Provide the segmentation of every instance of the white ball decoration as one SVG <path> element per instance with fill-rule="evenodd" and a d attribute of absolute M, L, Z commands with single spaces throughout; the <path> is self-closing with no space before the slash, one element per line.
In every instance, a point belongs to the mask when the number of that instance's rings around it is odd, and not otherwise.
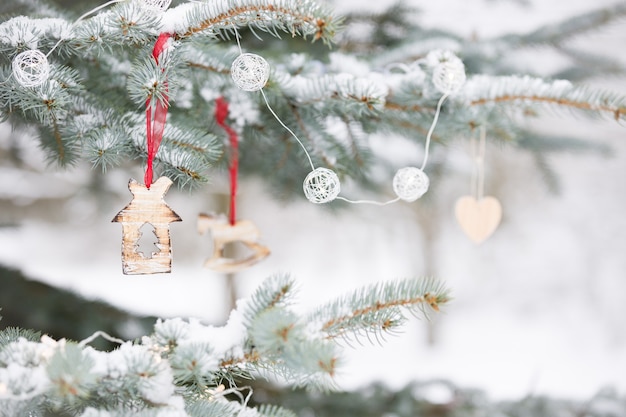
<path fill-rule="evenodd" d="M 393 179 L 393 189 L 397 196 L 401 199 L 408 202 L 413 202 L 425 194 L 429 187 L 429 178 L 421 169 L 414 167 L 405 167 L 398 170 Z"/>
<path fill-rule="evenodd" d="M 167 10 L 170 5 L 172 0 L 143 0 L 144 4 L 151 9 L 159 11 L 163 11 Z"/>
<path fill-rule="evenodd" d="M 444 59 L 435 66 L 432 79 L 434 86 L 442 93 L 453 93 L 459 90 L 465 82 L 466 80 L 465 68 L 463 63 L 459 58 L 452 54 L 447 54 Z"/>
<path fill-rule="evenodd" d="M 27 50 L 17 55 L 12 62 L 12 68 L 13 76 L 19 84 L 25 87 L 34 87 L 43 84 L 48 78 L 50 71 L 50 66 L 46 56 L 40 50 Z"/>
<path fill-rule="evenodd" d="M 231 67 L 231 76 L 237 87 L 245 91 L 257 91 L 264 87 L 268 80 L 270 71 L 269 63 L 262 57 L 258 55 L 249 53 L 244 53 L 235 59 Z"/>
<path fill-rule="evenodd" d="M 340 182 L 338 177 L 334 171 L 326 168 L 317 168 L 308 174 L 304 181 L 303 186 L 305 196 L 310 202 L 318 204 L 325 203 L 332 201 L 337 197 L 340 191 Z"/>

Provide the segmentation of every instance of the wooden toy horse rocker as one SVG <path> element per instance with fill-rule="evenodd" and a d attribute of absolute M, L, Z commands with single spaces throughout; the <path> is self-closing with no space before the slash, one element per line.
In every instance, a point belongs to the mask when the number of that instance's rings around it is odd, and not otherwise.
<path fill-rule="evenodd" d="M 201 235 L 210 230 L 213 240 L 213 252 L 211 257 L 205 261 L 204 266 L 218 272 L 229 273 L 236 272 L 251 266 L 267 257 L 271 253 L 268 248 L 258 243 L 260 233 L 256 226 L 249 220 L 243 220 L 237 221 L 233 224 L 230 224 L 226 216 L 201 213 L 198 217 L 198 230 Z M 241 259 L 229 258 L 224 256 L 225 245 L 232 242 L 240 242 L 253 252 L 250 255 Z"/>

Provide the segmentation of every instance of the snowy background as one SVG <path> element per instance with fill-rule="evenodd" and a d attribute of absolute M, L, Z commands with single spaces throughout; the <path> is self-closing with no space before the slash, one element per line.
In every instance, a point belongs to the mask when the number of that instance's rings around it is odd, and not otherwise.
<path fill-rule="evenodd" d="M 432 184 L 429 205 L 418 203 L 382 207 L 360 206 L 336 213 L 305 202 L 281 204 L 269 199 L 270 193 L 261 182 L 249 181 L 241 185 L 239 218 L 252 220 L 262 232 L 262 242 L 272 250 L 270 258 L 232 279 L 239 296 L 246 296 L 266 277 L 277 272 L 289 272 L 299 281 L 302 309 L 308 309 L 349 290 L 371 282 L 432 274 L 442 279 L 453 289 L 454 302 L 430 324 L 413 319 L 401 335 L 388 338 L 386 345 L 352 349 L 338 381 L 342 388 L 354 389 L 379 379 L 397 388 L 412 380 L 446 378 L 463 387 L 484 389 L 493 399 L 517 399 L 533 393 L 580 399 L 590 397 L 602 387 L 611 386 L 626 394 L 626 220 L 623 214 L 626 201 L 626 130 L 612 120 L 592 121 L 566 116 L 547 116 L 531 124 L 541 131 L 573 135 L 611 146 L 609 158 L 592 153 L 554 155 L 549 158 L 562 183 L 561 195 L 550 193 L 528 154 L 494 145 L 487 148 L 487 194 L 496 196 L 503 204 L 504 220 L 493 236 L 479 247 L 461 233 L 452 213 L 456 198 L 469 193 L 469 154 L 465 141 L 452 142 L 444 151 L 451 171 L 440 183 Z M 38 172 L 44 158 L 29 137 L 19 138 L 33 173 L 0 166 L 0 196 L 20 204 L 20 211 L 0 213 L 2 223 L 15 222 L 19 227 L 0 229 L 0 263 L 22 269 L 28 276 L 140 314 L 199 317 L 215 324 L 225 321 L 229 308 L 227 278 L 201 268 L 212 247 L 209 238 L 196 233 L 197 213 L 217 210 L 227 195 L 226 180 L 216 177 L 212 186 L 192 195 L 173 189 L 167 194 L 168 203 L 184 220 L 172 225 L 173 274 L 129 277 L 121 274 L 121 226 L 110 221 L 130 200 L 127 172 L 113 171 L 104 176 L 105 187 L 117 191 L 115 196 L 99 202 L 85 197 L 81 189 L 89 179 L 85 167 Z M 613 1 L 586 0 L 541 2 L 451 0 L 432 2 L 412 1 L 424 11 L 418 17 L 425 26 L 452 28 L 464 36 L 491 37 L 506 31 L 524 32 Z M 591 49 L 603 48 L 625 61 L 626 23 L 615 24 L 576 41 Z M 516 57 L 536 69 L 558 67 L 559 59 L 538 48 Z M 626 91 L 624 79 L 593 80 L 595 86 Z M 9 126 L 0 126 L 0 146 L 6 150 L 13 139 Z M 431 238 L 426 240 L 418 222 L 428 224 Z M 55 209 L 40 206 L 41 198 L 56 202 Z M 355 6 L 356 1 L 337 4 L 340 12 Z M 372 11 L 386 6 L 384 0 L 371 3 Z M 375 151 L 380 138 L 371 138 Z M 131 175 L 142 178 L 139 168 Z"/>

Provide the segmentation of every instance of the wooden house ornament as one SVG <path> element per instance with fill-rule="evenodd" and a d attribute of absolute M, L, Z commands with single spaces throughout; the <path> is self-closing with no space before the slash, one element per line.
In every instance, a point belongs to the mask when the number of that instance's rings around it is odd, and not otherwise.
<path fill-rule="evenodd" d="M 118 213 L 112 221 L 122 223 L 122 230 L 123 234 L 122 249 L 123 274 L 144 274 L 167 273 L 171 272 L 171 266 L 172 254 L 170 242 L 170 234 L 169 223 L 183 221 L 164 201 L 164 197 L 173 182 L 168 177 L 161 177 L 148 188 L 131 178 L 128 187 L 133 196 L 132 201 L 122 210 Z M 138 251 L 139 241 L 142 236 L 141 227 L 147 223 L 151 224 L 154 228 L 154 233 L 157 238 L 156 247 L 159 252 L 152 252 L 151 256 L 147 256 Z"/>

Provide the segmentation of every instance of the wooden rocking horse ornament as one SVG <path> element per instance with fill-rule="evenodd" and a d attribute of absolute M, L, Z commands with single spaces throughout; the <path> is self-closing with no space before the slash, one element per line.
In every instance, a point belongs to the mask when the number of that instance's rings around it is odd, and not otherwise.
<path fill-rule="evenodd" d="M 227 218 L 223 215 L 218 216 L 201 213 L 198 217 L 198 230 L 201 235 L 210 230 L 213 240 L 213 252 L 211 257 L 205 261 L 204 266 L 216 271 L 226 273 L 236 272 L 251 266 L 265 258 L 270 254 L 270 250 L 266 247 L 258 243 L 260 233 L 256 226 L 250 220 L 244 220 L 238 221 L 233 225 L 229 223 Z M 253 252 L 250 255 L 241 259 L 237 259 L 224 257 L 224 253 L 225 245 L 232 242 L 240 242 Z"/>

